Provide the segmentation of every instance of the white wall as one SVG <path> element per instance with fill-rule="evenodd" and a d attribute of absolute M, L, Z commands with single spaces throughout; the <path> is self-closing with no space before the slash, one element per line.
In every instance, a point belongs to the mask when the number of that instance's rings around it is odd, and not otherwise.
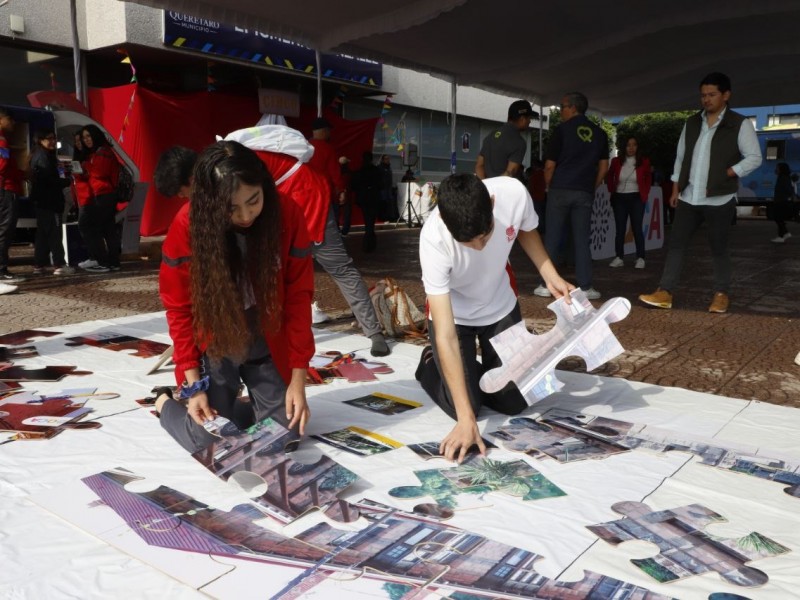
<path fill-rule="evenodd" d="M 64 0 L 11 0 L 0 8 L 0 37 L 7 38 L 14 38 L 18 40 L 71 47 L 72 43 L 71 37 L 69 1 Z M 10 15 L 17 15 L 23 17 L 25 29 L 23 34 L 12 33 L 10 27 Z"/>

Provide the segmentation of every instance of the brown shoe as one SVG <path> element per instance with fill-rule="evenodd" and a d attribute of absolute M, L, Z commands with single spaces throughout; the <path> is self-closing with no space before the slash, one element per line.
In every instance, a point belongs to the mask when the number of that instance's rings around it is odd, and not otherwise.
<path fill-rule="evenodd" d="M 717 292 L 714 296 L 711 304 L 708 310 L 712 313 L 726 313 L 728 309 L 729 305 L 729 299 L 727 294 L 721 292 Z"/>
<path fill-rule="evenodd" d="M 666 290 L 659 288 L 653 293 L 638 296 L 640 301 L 651 306 L 664 309 L 670 309 L 672 306 L 672 294 Z"/>

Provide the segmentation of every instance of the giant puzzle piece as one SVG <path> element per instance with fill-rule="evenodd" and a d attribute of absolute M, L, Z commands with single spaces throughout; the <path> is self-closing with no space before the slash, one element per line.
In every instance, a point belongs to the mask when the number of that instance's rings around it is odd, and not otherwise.
<path fill-rule="evenodd" d="M 627 518 L 591 526 L 587 528 L 609 543 L 616 545 L 631 540 L 643 540 L 657 545 L 660 553 L 652 558 L 630 560 L 640 569 L 661 583 L 682 579 L 694 575 L 715 571 L 727 582 L 739 586 L 759 586 L 768 582 L 768 576 L 763 571 L 744 565 L 751 561 L 787 553 L 790 549 L 756 532 L 737 539 L 721 538 L 701 531 L 708 525 L 725 521 L 724 517 L 699 504 L 693 504 L 668 510 L 654 511 L 646 504 L 638 502 L 620 502 L 613 505 L 611 509 Z"/>
<path fill-rule="evenodd" d="M 560 361 L 569 356 L 578 355 L 584 359 L 588 372 L 621 354 L 624 350 L 610 329 L 609 324 L 623 319 L 629 314 L 631 306 L 627 299 L 619 297 L 609 300 L 596 310 L 579 288 L 571 292 L 572 303 L 568 305 L 562 297 L 547 306 L 558 316 L 555 327 L 542 335 L 530 334 L 523 320 L 490 339 L 503 365 L 486 372 L 480 380 L 481 389 L 488 393 L 498 392 L 512 380 L 530 405 L 561 389 L 564 384 L 555 376 L 555 368 Z"/>
<path fill-rule="evenodd" d="M 230 422 L 218 432 L 219 440 L 192 455 L 200 462 L 219 477 L 255 491 L 253 500 L 280 522 L 288 523 L 312 509 L 330 506 L 330 510 L 326 513 L 331 519 L 340 519 L 347 522 L 358 518 L 357 512 L 350 510 L 338 500 L 338 494 L 358 479 L 356 475 L 315 449 L 303 454 L 286 451 L 288 443 L 296 447 L 296 438 L 292 433 L 273 420 L 268 418 L 243 431 L 239 430 Z"/>
<path fill-rule="evenodd" d="M 338 597 L 348 597 L 347 574 L 397 583 L 449 597 L 457 589 L 462 598 L 468 592 L 480 597 L 562 598 L 577 600 L 616 597 L 668 600 L 667 596 L 598 573 L 586 572 L 581 581 L 563 582 L 547 578 L 535 572 L 535 564 L 542 556 L 451 526 L 366 500 L 355 503 L 367 524 L 359 531 L 343 530 L 323 521 L 310 526 L 290 538 L 257 524 L 264 517 L 253 505 L 240 505 L 227 512 L 207 505 L 170 487 L 162 486 L 137 493 L 130 490 L 128 484 L 142 478 L 122 469 L 114 469 L 82 479 L 98 499 L 76 507 L 74 498 L 86 498 L 76 489 L 49 490 L 34 499 L 37 503 L 172 576 L 201 588 L 202 573 L 181 567 L 189 552 L 224 557 L 241 557 L 263 564 L 263 578 L 270 577 L 272 565 L 294 567 L 297 573 L 274 598 L 296 598 L 331 577 L 339 579 Z M 119 527 L 102 529 L 95 511 L 113 510 L 129 531 Z M 151 546 L 179 550 L 166 561 L 163 553 L 154 554 L 147 549 Z M 228 569 L 220 574 L 208 572 L 205 579 L 236 577 L 236 570 Z M 132 534 L 147 543 L 130 543 Z"/>
<path fill-rule="evenodd" d="M 0 370 L 0 381 L 28 381 L 57 382 L 67 376 L 82 376 L 92 374 L 92 371 L 79 371 L 76 366 L 66 365 L 36 367 L 30 368 L 14 365 Z"/>
<path fill-rule="evenodd" d="M 71 347 L 86 345 L 119 352 L 127 350 L 131 350 L 130 355 L 139 357 L 148 358 L 162 355 L 170 348 L 169 344 L 138 338 L 131 336 L 112 332 L 108 332 L 67 338 L 66 346 Z"/>
<path fill-rule="evenodd" d="M 800 497 L 800 460 L 769 450 L 743 444 L 690 435 L 675 431 L 562 409 L 554 408 L 535 420 L 527 417 L 516 417 L 490 434 L 509 450 L 520 452 L 535 458 L 550 456 L 563 463 L 587 458 L 604 458 L 613 454 L 639 448 L 659 452 L 683 452 L 697 456 L 702 464 L 737 473 L 777 482 L 785 485 L 784 492 L 793 497 Z"/>
<path fill-rule="evenodd" d="M 47 331 L 43 330 L 28 329 L 6 334 L 0 336 L 0 344 L 17 345 L 30 342 L 39 337 L 52 337 L 60 334 L 60 332 Z"/>
<path fill-rule="evenodd" d="M 524 501 L 528 501 L 566 495 L 563 491 L 535 469 L 522 460 L 505 462 L 473 455 L 456 467 L 416 471 L 415 475 L 423 482 L 421 486 L 399 486 L 388 491 L 389 495 L 398 498 L 415 498 L 427 496 L 433 498 L 437 504 L 452 509 L 456 507 L 459 494 L 479 494 L 497 491 L 520 497 Z"/>

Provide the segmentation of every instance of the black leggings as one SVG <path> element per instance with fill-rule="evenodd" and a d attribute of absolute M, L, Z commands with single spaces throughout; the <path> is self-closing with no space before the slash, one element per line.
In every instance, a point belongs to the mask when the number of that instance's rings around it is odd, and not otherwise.
<path fill-rule="evenodd" d="M 489 340 L 496 335 L 522 320 L 518 303 L 510 313 L 495 323 L 485 326 L 472 326 L 456 325 L 467 391 L 473 412 L 477 416 L 484 405 L 500 413 L 509 415 L 518 414 L 529 406 L 514 383 L 508 383 L 500 392 L 486 393 L 480 389 L 479 380 L 486 371 L 503 365 Z M 428 327 L 433 353 L 433 359 L 425 363 L 425 352 L 416 375 L 426 393 L 453 419 L 457 418 L 451 394 L 441 374 L 437 349 L 434 323 L 429 319 Z M 480 345 L 482 362 L 477 361 L 476 340 Z"/>

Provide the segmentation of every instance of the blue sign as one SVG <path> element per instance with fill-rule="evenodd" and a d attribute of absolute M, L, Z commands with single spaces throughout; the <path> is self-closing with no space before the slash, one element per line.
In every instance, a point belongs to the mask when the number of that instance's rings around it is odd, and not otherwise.
<path fill-rule="evenodd" d="M 291 41 L 251 30 L 228 26 L 216 21 L 199 18 L 173 11 L 164 11 L 164 43 L 170 46 L 292 71 L 316 75 L 316 60 L 314 50 Z M 323 78 L 343 80 L 377 88 L 382 85 L 382 65 L 376 62 L 345 55 L 321 54 L 321 69 Z"/>

